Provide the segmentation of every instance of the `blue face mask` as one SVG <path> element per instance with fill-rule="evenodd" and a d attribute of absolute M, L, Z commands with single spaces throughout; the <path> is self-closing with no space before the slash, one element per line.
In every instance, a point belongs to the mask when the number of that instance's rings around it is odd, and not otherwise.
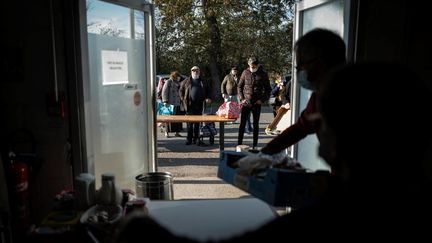
<path fill-rule="evenodd" d="M 298 82 L 303 88 L 314 91 L 316 90 L 316 85 L 312 82 L 308 80 L 307 76 L 308 76 L 306 71 L 304 70 L 302 70 L 297 72 L 297 80 Z"/>

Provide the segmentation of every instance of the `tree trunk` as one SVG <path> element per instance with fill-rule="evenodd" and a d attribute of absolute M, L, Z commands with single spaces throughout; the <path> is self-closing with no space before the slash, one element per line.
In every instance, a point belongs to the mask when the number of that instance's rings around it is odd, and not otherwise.
<path fill-rule="evenodd" d="M 218 25 L 217 20 L 213 11 L 206 5 L 206 1 L 203 1 L 204 9 L 205 16 L 208 29 L 209 39 L 209 46 L 208 50 L 209 58 L 209 63 L 211 76 L 212 92 L 212 98 L 217 101 L 221 101 L 222 97 L 221 96 L 220 84 L 221 86 L 220 67 L 220 62 L 222 55 L 221 48 L 221 44 L 220 31 Z"/>

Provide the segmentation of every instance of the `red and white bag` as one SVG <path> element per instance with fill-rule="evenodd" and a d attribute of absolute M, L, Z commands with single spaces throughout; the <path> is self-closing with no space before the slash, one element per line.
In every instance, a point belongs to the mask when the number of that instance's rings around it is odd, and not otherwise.
<path fill-rule="evenodd" d="M 218 109 L 216 113 L 218 116 L 226 118 L 237 118 L 240 116 L 241 110 L 242 105 L 236 102 L 235 102 L 227 101 L 229 102 L 224 102 Z"/>

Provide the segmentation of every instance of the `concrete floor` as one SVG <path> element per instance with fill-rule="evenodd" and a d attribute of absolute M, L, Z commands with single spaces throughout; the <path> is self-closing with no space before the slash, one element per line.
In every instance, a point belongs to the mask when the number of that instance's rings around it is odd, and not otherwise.
<path fill-rule="evenodd" d="M 180 132 L 183 137 L 174 137 L 172 133 L 170 137 L 166 138 L 163 133 L 158 131 L 158 171 L 165 171 L 174 174 L 174 199 L 203 199 L 232 198 L 249 197 L 249 194 L 225 182 L 217 177 L 217 172 L 219 161 L 219 150 L 218 135 L 213 146 L 209 146 L 203 147 L 195 145 L 185 145 L 186 137 L 186 124 L 183 122 L 184 132 Z M 262 147 L 271 140 L 275 136 L 269 136 L 264 133 L 264 129 L 273 119 L 273 115 L 269 106 L 263 106 L 260 121 L 260 130 L 258 144 L 258 148 Z M 240 119 L 235 124 L 225 124 L 225 150 L 229 150 L 234 151 L 237 144 L 238 130 Z M 243 144 L 252 146 L 252 135 L 245 134 Z M 218 132 L 219 130 L 219 124 L 217 124 Z M 207 137 L 204 141 L 208 143 Z"/>

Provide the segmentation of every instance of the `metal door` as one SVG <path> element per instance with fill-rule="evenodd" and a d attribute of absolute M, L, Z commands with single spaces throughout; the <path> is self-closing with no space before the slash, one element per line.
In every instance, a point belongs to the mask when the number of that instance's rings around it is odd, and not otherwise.
<path fill-rule="evenodd" d="M 80 8 L 81 17 L 81 37 L 82 55 L 85 131 L 88 171 L 93 172 L 97 179 L 97 184 L 100 185 L 100 175 L 105 172 L 111 172 L 115 174 L 117 184 L 122 188 L 134 188 L 134 177 L 140 173 L 155 170 L 155 142 L 154 89 L 154 36 L 153 5 L 143 1 L 116 1 L 82 0 Z"/>

